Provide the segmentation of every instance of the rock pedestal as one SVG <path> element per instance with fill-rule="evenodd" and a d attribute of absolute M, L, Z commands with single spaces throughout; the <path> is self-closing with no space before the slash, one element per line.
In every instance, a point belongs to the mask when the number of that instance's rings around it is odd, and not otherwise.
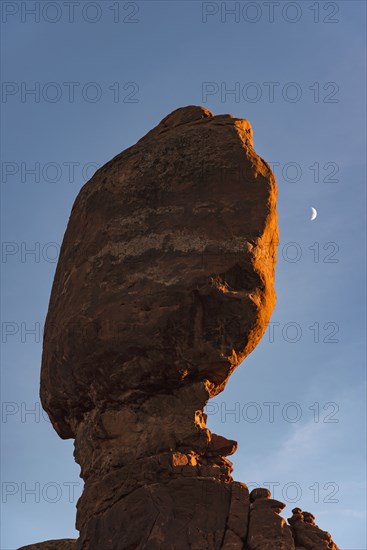
<path fill-rule="evenodd" d="M 210 432 L 206 426 L 205 403 L 223 390 L 232 372 L 260 341 L 275 305 L 274 274 L 278 236 L 275 179 L 267 163 L 254 152 L 250 122 L 227 115 L 215 116 L 205 108 L 192 106 L 174 111 L 137 143 L 111 160 L 82 188 L 73 207 L 60 254 L 46 320 L 41 375 L 41 399 L 57 433 L 64 438 L 75 438 L 75 457 L 86 485 L 77 506 L 77 527 L 81 535 L 75 543 L 76 550 L 215 550 L 293 550 L 298 539 L 307 550 L 320 548 L 306 545 L 298 519 L 290 528 L 279 514 L 284 504 L 271 499 L 265 489 L 248 494 L 246 485 L 232 481 L 230 456 L 236 449 L 236 442 Z"/>
<path fill-rule="evenodd" d="M 187 479 L 181 478 L 172 483 L 147 486 L 122 504 L 112 507 L 108 514 L 98 519 L 99 529 L 92 529 L 92 538 L 88 539 L 88 533 L 84 533 L 84 539 L 76 541 L 70 539 L 49 541 L 23 547 L 18 550 L 77 550 L 81 548 L 101 549 L 108 548 L 130 549 L 140 548 L 172 550 L 203 549 L 238 550 L 339 550 L 327 532 L 321 530 L 315 523 L 313 515 L 298 508 L 293 509 L 289 524 L 279 515 L 286 505 L 272 498 L 268 489 L 254 489 L 249 496 L 246 485 L 236 482 L 225 484 L 207 479 Z M 146 523 L 149 511 L 151 515 L 150 522 Z M 130 517 L 131 525 L 125 523 Z"/>

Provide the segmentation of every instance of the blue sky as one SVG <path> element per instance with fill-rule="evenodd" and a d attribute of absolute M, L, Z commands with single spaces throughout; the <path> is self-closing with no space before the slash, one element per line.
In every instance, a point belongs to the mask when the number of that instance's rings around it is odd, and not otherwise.
<path fill-rule="evenodd" d="M 178 1 L 106 2 L 79 2 L 72 9 L 61 2 L 2 2 L 2 271 L 2 507 L 3 531 L 0 550 L 12 550 L 24 544 L 55 538 L 74 537 L 75 505 L 82 488 L 78 467 L 73 461 L 73 441 L 61 441 L 40 411 L 38 395 L 42 329 L 55 268 L 55 259 L 77 191 L 99 166 L 136 141 L 176 107 L 192 104 L 203 105 L 217 114 L 230 113 L 252 122 L 256 152 L 274 165 L 279 188 L 279 222 L 281 239 L 276 275 L 277 303 L 271 325 L 258 347 L 234 373 L 226 389 L 208 407 L 210 429 L 240 443 L 233 458 L 235 479 L 251 484 L 272 485 L 274 497 L 286 503 L 285 517 L 295 505 L 315 513 L 319 526 L 330 531 L 341 550 L 366 550 L 365 520 L 365 353 L 363 343 L 365 327 L 365 142 L 364 69 L 365 3 L 361 1 L 319 2 L 223 2 Z M 317 220 L 310 222 L 311 206 L 318 210 Z"/>

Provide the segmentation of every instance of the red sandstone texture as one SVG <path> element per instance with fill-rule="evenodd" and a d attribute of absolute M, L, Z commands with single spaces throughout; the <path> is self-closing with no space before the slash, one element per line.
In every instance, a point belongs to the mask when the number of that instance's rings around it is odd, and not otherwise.
<path fill-rule="evenodd" d="M 231 373 L 261 340 L 275 304 L 274 275 L 278 237 L 276 206 L 277 187 L 269 166 L 254 152 L 250 122 L 227 115 L 216 116 L 202 107 L 191 106 L 174 111 L 142 139 L 101 168 L 81 190 L 72 209 L 55 276 L 45 328 L 41 378 L 41 400 L 61 438 L 75 438 L 75 457 L 86 485 L 77 506 L 78 541 L 43 542 L 26 548 L 48 550 L 144 550 L 217 550 L 337 550 L 329 535 L 317 528 L 306 512 L 296 511 L 289 525 L 279 514 L 285 505 L 270 498 L 269 491 L 256 489 L 249 495 L 246 485 L 232 480 L 232 464 L 226 457 L 236 451 L 237 443 L 209 431 L 203 409 L 208 400 L 223 390 Z"/>

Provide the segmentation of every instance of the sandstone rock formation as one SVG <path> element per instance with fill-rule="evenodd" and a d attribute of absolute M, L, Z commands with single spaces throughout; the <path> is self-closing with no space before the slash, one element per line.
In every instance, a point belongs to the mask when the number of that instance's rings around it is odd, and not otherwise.
<path fill-rule="evenodd" d="M 288 519 L 296 545 L 296 550 L 306 550 L 310 549 L 319 550 L 338 550 L 338 548 L 332 540 L 331 535 L 327 532 L 323 531 L 316 525 L 314 516 L 308 512 L 304 512 L 299 508 L 292 509 L 292 517 Z"/>
<path fill-rule="evenodd" d="M 295 543 L 309 550 L 322 550 L 314 531 L 305 531 L 305 513 L 289 527 L 279 513 L 285 505 L 270 498 L 268 490 L 255 490 L 249 495 L 247 485 L 231 480 L 232 463 L 226 458 L 236 450 L 237 443 L 209 431 L 203 409 L 208 400 L 223 390 L 231 373 L 259 342 L 266 328 L 275 303 L 274 274 L 278 236 L 276 206 L 276 183 L 270 168 L 254 151 L 251 126 L 247 121 L 228 115 L 215 116 L 205 108 L 190 106 L 173 112 L 138 142 L 101 168 L 80 192 L 74 204 L 60 254 L 46 322 L 41 375 L 41 400 L 58 434 L 64 438 L 75 438 L 75 457 L 86 485 L 77 506 L 77 527 L 80 533 L 75 550 L 193 549 L 258 550 L 295 549 Z"/>

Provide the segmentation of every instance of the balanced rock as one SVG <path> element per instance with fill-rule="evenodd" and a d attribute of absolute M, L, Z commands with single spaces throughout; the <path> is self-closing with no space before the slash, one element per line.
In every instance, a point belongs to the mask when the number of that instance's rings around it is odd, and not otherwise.
<path fill-rule="evenodd" d="M 77 548 L 154 548 L 163 543 L 165 548 L 220 548 L 222 544 L 242 547 L 247 528 L 249 497 L 247 487 L 231 482 L 232 465 L 225 457 L 235 452 L 236 442 L 209 432 L 203 410 L 207 400 L 222 391 L 231 373 L 256 346 L 265 331 L 275 304 L 274 273 L 278 236 L 275 179 L 268 165 L 254 152 L 250 122 L 227 115 L 215 116 L 204 108 L 192 106 L 176 110 L 137 143 L 103 166 L 81 190 L 74 204 L 62 246 L 46 320 L 41 377 L 41 400 L 58 434 L 64 438 L 75 437 L 75 456 L 86 484 L 78 504 L 77 527 L 81 533 Z"/>
<path fill-rule="evenodd" d="M 76 526 L 81 533 L 74 550 L 295 550 L 294 533 L 308 550 L 313 550 L 279 514 L 285 505 L 271 498 L 267 489 L 257 489 L 250 494 L 245 484 L 232 481 L 232 464 L 226 457 L 236 452 L 237 442 L 210 432 L 206 425 L 205 403 L 223 390 L 232 372 L 260 341 L 275 305 L 274 274 L 278 236 L 276 205 L 277 187 L 270 167 L 254 152 L 250 122 L 228 115 L 215 116 L 203 107 L 191 106 L 174 111 L 142 139 L 103 166 L 81 190 L 72 209 L 55 276 L 45 328 L 41 376 L 41 401 L 60 437 L 75 438 L 75 457 L 86 485 L 77 505 Z"/>

